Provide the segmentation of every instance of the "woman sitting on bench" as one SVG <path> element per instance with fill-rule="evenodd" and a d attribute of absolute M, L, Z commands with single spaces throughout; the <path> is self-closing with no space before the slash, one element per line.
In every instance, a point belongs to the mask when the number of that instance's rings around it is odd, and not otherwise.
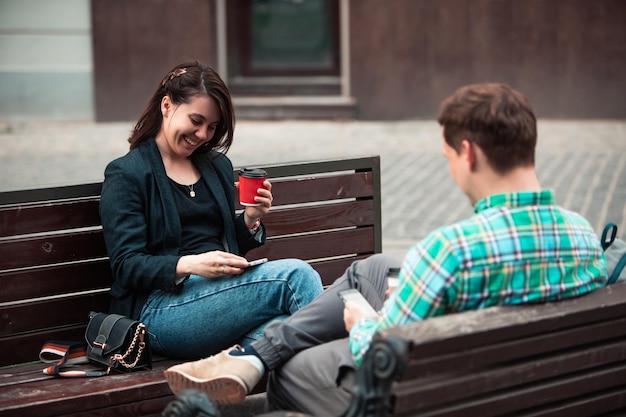
<path fill-rule="evenodd" d="M 242 255 L 266 242 L 266 233 L 260 218 L 269 212 L 272 202 L 271 182 L 265 180 L 255 199 L 258 205 L 246 207 L 240 215 L 236 215 L 234 204 L 233 165 L 225 155 L 233 141 L 234 113 L 230 95 L 226 85 L 214 70 L 198 62 L 190 62 L 174 67 L 160 82 L 129 138 L 130 152 L 107 165 L 101 197 L 100 212 L 105 240 L 114 277 L 110 312 L 141 320 L 147 325 L 152 349 L 165 356 L 190 359 L 209 356 L 235 343 L 245 345 L 261 337 L 264 327 L 271 321 L 287 317 L 309 303 L 322 292 L 321 278 L 306 262 L 294 259 L 279 260 L 252 267 Z"/>

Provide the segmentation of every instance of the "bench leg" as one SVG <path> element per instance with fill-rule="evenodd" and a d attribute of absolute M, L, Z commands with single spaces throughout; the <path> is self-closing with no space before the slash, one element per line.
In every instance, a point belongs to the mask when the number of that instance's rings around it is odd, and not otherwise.
<path fill-rule="evenodd" d="M 162 413 L 160 417 L 187 417 L 191 416 L 202 417 L 220 417 L 220 412 L 215 402 L 207 396 L 204 392 L 192 390 L 188 390 L 181 393 L 173 400 L 169 403 Z"/>
<path fill-rule="evenodd" d="M 385 417 L 391 410 L 390 398 L 392 383 L 398 379 L 406 368 L 409 360 L 410 342 L 399 338 L 390 338 L 376 341 L 372 344 L 365 356 L 362 364 L 357 371 L 351 404 L 342 417 Z"/>

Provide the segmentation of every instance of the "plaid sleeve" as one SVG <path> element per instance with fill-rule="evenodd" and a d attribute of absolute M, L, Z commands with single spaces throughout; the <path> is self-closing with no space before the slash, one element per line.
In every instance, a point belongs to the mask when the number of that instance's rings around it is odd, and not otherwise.
<path fill-rule="evenodd" d="M 399 287 L 390 297 L 383 308 L 381 320 L 364 319 L 354 325 L 350 333 L 350 349 L 357 364 L 361 363 L 375 333 L 379 330 L 412 322 L 422 320 L 428 317 L 443 315 L 446 311 L 448 304 L 446 289 L 454 278 L 459 265 L 459 261 L 452 251 L 452 247 L 441 233 L 434 232 L 421 242 L 411 248 L 405 258 L 400 275 Z"/>

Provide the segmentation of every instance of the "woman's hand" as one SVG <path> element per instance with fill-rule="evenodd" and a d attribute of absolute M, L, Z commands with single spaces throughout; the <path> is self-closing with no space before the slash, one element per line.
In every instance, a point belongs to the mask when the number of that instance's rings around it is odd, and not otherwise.
<path fill-rule="evenodd" d="M 257 218 L 260 218 L 269 212 L 273 201 L 273 196 L 271 191 L 272 185 L 269 180 L 265 180 L 263 183 L 264 188 L 260 188 L 257 190 L 257 194 L 254 199 L 261 205 L 257 206 L 247 206 L 245 209 L 245 219 L 246 225 L 250 227 L 254 226 Z M 237 183 L 238 188 L 239 183 Z"/>
<path fill-rule="evenodd" d="M 196 255 L 187 255 L 180 258 L 176 268 L 177 278 L 183 277 L 190 274 L 198 275 L 207 278 L 214 278 L 229 275 L 236 275 L 241 274 L 248 265 L 248 261 L 242 257 L 231 253 L 220 251 L 211 251 Z"/>

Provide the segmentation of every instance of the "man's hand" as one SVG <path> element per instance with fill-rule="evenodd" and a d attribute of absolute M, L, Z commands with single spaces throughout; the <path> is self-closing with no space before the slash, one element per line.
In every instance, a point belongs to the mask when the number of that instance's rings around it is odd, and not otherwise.
<path fill-rule="evenodd" d="M 350 301 L 346 301 L 345 304 L 343 317 L 345 326 L 349 333 L 353 325 L 364 318 L 371 318 L 372 316 L 368 310 L 354 302 Z"/>

